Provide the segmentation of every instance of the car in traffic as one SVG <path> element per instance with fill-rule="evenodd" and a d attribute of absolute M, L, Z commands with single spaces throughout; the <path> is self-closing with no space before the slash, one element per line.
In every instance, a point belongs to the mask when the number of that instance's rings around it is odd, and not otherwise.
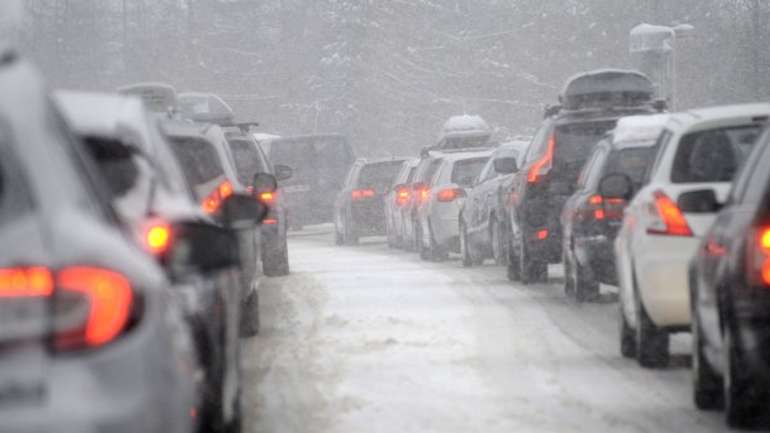
<path fill-rule="evenodd" d="M 460 253 L 459 213 L 464 199 L 472 188 L 474 182 L 492 154 L 492 149 L 488 150 L 444 152 L 442 157 L 437 161 L 437 166 L 429 184 L 425 198 L 417 209 L 417 231 L 416 240 L 419 254 L 422 260 L 445 260 L 450 252 Z"/>
<path fill-rule="evenodd" d="M 506 243 L 503 235 L 506 231 L 507 223 L 506 214 L 504 210 L 504 201 L 508 200 L 508 196 L 504 192 L 503 186 L 519 168 L 529 142 L 517 141 L 502 144 L 496 149 L 474 183 L 462 205 L 460 212 L 460 252 L 462 259 L 462 264 L 467 267 L 482 264 L 485 259 L 490 258 L 494 259 L 497 264 L 504 264 L 507 259 Z"/>
<path fill-rule="evenodd" d="M 770 169 L 770 137 L 766 131 L 758 142 L 736 179 L 725 201 L 720 201 L 713 188 L 704 188 L 689 192 L 699 205 L 698 212 L 717 213 L 715 222 L 704 234 L 689 268 L 688 278 L 690 295 L 692 342 L 693 396 L 696 407 L 706 410 L 725 408 L 727 425 L 736 428 L 770 428 L 766 408 L 770 398 L 767 394 L 770 366 L 767 348 L 770 337 L 767 326 L 770 308 Z"/>
<path fill-rule="evenodd" d="M 618 174 L 631 178 L 634 192 L 640 190 L 645 175 L 651 167 L 656 154 L 658 139 L 669 116 L 665 114 L 622 117 L 616 127 L 599 142 L 586 163 L 577 181 L 576 190 L 564 205 L 561 217 L 563 262 L 565 278 L 565 294 L 579 302 L 598 299 L 600 284 L 617 285 L 617 275 L 613 250 L 613 244 L 622 220 L 627 201 L 619 198 L 605 198 L 600 192 L 600 181 L 609 175 Z"/>
<path fill-rule="evenodd" d="M 228 197 L 234 194 L 254 194 L 240 180 L 224 130 L 219 125 L 208 123 L 203 124 L 176 120 L 169 120 L 162 123 L 162 130 L 179 162 L 196 199 L 204 213 L 218 219 L 222 213 L 222 205 Z M 261 230 L 257 227 L 246 227 L 237 231 L 240 246 L 239 289 L 241 304 L 241 334 L 247 336 L 258 334 L 260 324 L 258 287 L 262 273 L 260 264 L 261 258 Z"/>
<path fill-rule="evenodd" d="M 412 158 L 403 162 L 401 168 L 395 178 L 393 184 L 389 189 L 384 199 L 385 205 L 387 241 L 389 246 L 393 248 L 397 248 L 408 249 L 411 245 L 407 240 L 406 231 L 406 219 L 408 216 L 407 210 L 413 198 L 412 190 L 410 185 L 415 175 L 420 158 Z"/>
<path fill-rule="evenodd" d="M 343 187 L 337 196 L 335 202 L 334 222 L 335 228 L 335 241 L 337 245 L 353 245 L 358 243 L 360 237 L 369 236 L 386 235 L 385 197 L 405 159 L 365 159 L 361 158 L 355 161 L 349 172 Z"/>
<path fill-rule="evenodd" d="M 147 112 L 140 99 L 121 95 L 58 91 L 54 96 L 73 130 L 95 162 L 112 195 L 112 203 L 120 217 L 134 234 L 140 245 L 162 265 L 173 283 L 171 295 L 179 298 L 184 308 L 185 316 L 192 327 L 195 345 L 205 374 L 204 395 L 199 419 L 205 428 L 216 429 L 240 420 L 229 420 L 222 410 L 240 406 L 240 344 L 239 331 L 240 303 L 237 267 L 204 273 L 192 269 L 182 274 L 177 273 L 169 260 L 168 251 L 174 241 L 174 226 L 189 222 L 214 223 L 196 202 L 173 152 L 160 131 L 161 119 Z"/>
<path fill-rule="evenodd" d="M 0 340 L 0 424 L 5 431 L 46 431 L 69 432 L 98 431 L 106 426 L 115 431 L 192 433 L 197 426 L 193 415 L 199 407 L 199 369 L 189 329 L 182 316 L 181 306 L 168 297 L 171 283 L 157 262 L 137 245 L 119 221 L 97 167 L 67 127 L 37 70 L 15 52 L 2 50 L 0 65 L 0 226 Z M 211 225 L 190 224 L 174 249 L 179 267 L 225 268 L 234 262 L 231 233 Z"/>
<path fill-rule="evenodd" d="M 333 222 L 336 197 L 345 184 L 346 177 L 355 159 L 353 149 L 346 137 L 338 134 L 318 134 L 314 135 L 285 137 L 262 140 L 260 143 L 273 166 L 283 165 L 291 168 L 293 172 L 291 179 L 284 180 L 280 184 L 289 214 L 289 225 L 291 229 L 299 230 L 306 225 Z"/>
<path fill-rule="evenodd" d="M 659 149 L 652 167 L 643 181 L 644 185 L 628 205 L 614 245 L 620 297 L 620 347 L 622 355 L 636 358 L 641 366 L 656 369 L 669 363 L 669 335 L 675 332 L 689 331 L 691 322 L 688 276 L 688 267 L 703 237 L 716 217 L 714 210 L 703 209 L 702 190 L 709 189 L 722 203 L 726 198 L 732 179 L 751 150 L 762 127 L 770 114 L 770 104 L 749 104 L 698 109 L 672 114 L 658 140 Z M 634 182 L 627 174 L 610 174 L 602 180 L 599 189 L 603 198 L 628 200 L 634 193 Z"/>
<path fill-rule="evenodd" d="M 507 187 L 510 199 L 507 205 L 509 228 L 507 235 L 509 252 L 508 267 L 509 278 L 526 283 L 547 281 L 548 265 L 561 262 L 562 230 L 560 226 L 560 216 L 563 205 L 574 192 L 578 176 L 588 157 L 600 139 L 614 127 L 619 118 L 630 115 L 655 113 L 663 108 L 654 101 L 655 89 L 651 81 L 642 73 L 622 70 L 600 70 L 576 75 L 568 80 L 559 97 L 561 105 L 546 109 L 546 115 L 528 150 L 523 166 L 512 178 Z"/>

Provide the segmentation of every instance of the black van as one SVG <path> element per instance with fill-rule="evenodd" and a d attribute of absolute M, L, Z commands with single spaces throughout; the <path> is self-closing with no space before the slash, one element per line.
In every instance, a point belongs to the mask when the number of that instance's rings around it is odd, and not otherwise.
<path fill-rule="evenodd" d="M 346 176 L 355 160 L 354 153 L 346 137 L 338 134 L 315 135 L 284 137 L 261 141 L 261 145 L 273 165 L 283 165 L 293 168 L 293 177 L 280 183 L 289 212 L 290 228 L 299 229 L 305 225 L 332 222 L 335 199 L 338 192 L 342 189 Z"/>

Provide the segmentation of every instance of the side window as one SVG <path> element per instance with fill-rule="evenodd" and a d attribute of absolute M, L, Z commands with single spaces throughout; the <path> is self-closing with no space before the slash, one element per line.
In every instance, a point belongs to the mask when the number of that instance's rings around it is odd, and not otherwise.
<path fill-rule="evenodd" d="M 547 141 L 548 132 L 550 128 L 550 123 L 542 127 L 537 133 L 533 139 L 528 149 L 527 155 L 525 161 L 525 166 L 538 158 L 545 153 L 547 145 Z"/>
<path fill-rule="evenodd" d="M 736 203 L 756 203 L 761 202 L 767 188 L 767 179 L 768 175 L 765 170 L 757 170 L 757 167 L 767 167 L 768 159 L 770 156 L 770 146 L 764 145 L 770 138 L 770 129 L 768 129 L 759 140 L 753 151 L 748 157 L 746 162 L 740 170 L 736 178 L 729 196 L 730 201 Z"/>
<path fill-rule="evenodd" d="M 579 176 L 577 185 L 579 189 L 583 189 L 586 185 L 589 172 L 595 161 L 599 158 L 599 154 L 603 151 L 603 148 L 600 144 L 593 152 L 583 167 L 581 171 Z"/>
<path fill-rule="evenodd" d="M 495 177 L 497 173 L 494 169 L 494 157 L 489 159 L 489 160 L 484 167 L 479 175 L 478 183 L 482 183 Z"/>
<path fill-rule="evenodd" d="M 673 133 L 668 130 L 664 130 L 659 137 L 655 145 L 657 152 L 654 163 L 650 165 L 647 171 L 644 176 L 643 184 L 648 184 L 651 178 L 656 171 L 661 162 L 662 158 L 666 151 L 670 142 L 673 137 Z"/>
<path fill-rule="evenodd" d="M 606 169 L 608 158 L 610 154 L 609 148 L 605 147 L 601 147 L 598 151 L 591 167 L 587 169 L 585 183 L 586 186 L 590 188 L 596 188 L 598 185 Z"/>

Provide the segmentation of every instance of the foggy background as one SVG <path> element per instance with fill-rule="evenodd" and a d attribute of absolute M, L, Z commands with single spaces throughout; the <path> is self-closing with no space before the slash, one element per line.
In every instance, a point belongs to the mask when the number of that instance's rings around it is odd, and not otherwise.
<path fill-rule="evenodd" d="M 56 87 L 112 91 L 119 85 L 139 81 L 161 81 L 175 85 L 179 91 L 194 90 L 218 93 L 234 106 L 240 120 L 256 120 L 262 124 L 261 131 L 285 135 L 319 132 L 346 133 L 359 154 L 411 154 L 424 145 L 433 143 L 442 123 L 452 114 L 479 113 L 495 128 L 498 140 L 534 132 L 546 103 L 553 103 L 565 79 L 577 72 L 602 67 L 630 67 L 628 32 L 642 21 L 669 26 L 688 22 L 696 31 L 677 52 L 679 107 L 770 99 L 770 2 L 763 0 L 227 0 L 26 0 L 28 19 L 23 47 Z"/>

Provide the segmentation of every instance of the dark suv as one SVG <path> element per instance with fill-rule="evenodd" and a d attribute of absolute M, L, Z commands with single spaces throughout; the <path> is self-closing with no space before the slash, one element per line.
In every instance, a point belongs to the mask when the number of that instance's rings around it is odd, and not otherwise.
<path fill-rule="evenodd" d="M 512 280 L 520 280 L 525 283 L 547 280 L 547 264 L 560 262 L 562 257 L 560 215 L 563 205 L 574 192 L 579 173 L 598 141 L 610 130 L 614 128 L 618 119 L 628 115 L 652 113 L 657 110 L 653 102 L 654 88 L 649 79 L 641 73 L 621 70 L 602 70 L 578 75 L 570 79 L 560 95 L 560 106 L 547 109 L 545 119 L 530 146 L 520 171 L 512 177 L 507 189 L 511 199 L 508 203 L 509 225 L 506 235 L 509 243 L 508 277 Z"/>

